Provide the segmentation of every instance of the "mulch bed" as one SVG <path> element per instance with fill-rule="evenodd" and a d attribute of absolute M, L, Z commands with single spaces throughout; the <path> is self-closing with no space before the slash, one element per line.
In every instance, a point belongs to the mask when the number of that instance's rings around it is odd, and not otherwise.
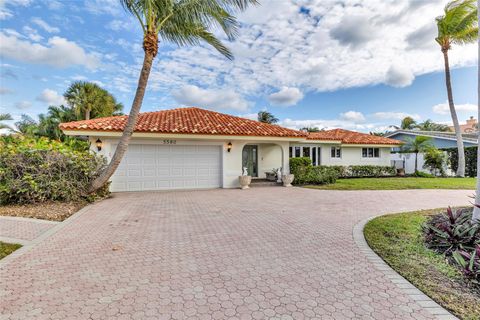
<path fill-rule="evenodd" d="M 8 205 L 0 206 L 0 216 L 9 216 L 31 218 L 48 220 L 53 221 L 63 221 L 88 204 L 85 200 L 84 202 L 49 202 L 21 205 Z"/>

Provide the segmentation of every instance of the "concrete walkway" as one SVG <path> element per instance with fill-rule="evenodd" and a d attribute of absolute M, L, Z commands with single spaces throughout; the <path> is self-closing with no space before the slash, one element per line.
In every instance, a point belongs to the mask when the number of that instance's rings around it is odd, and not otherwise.
<path fill-rule="evenodd" d="M 288 319 L 432 319 L 436 318 L 380 271 L 355 242 L 352 234 L 354 225 L 371 216 L 387 213 L 468 204 L 471 191 L 435 190 L 375 191 L 325 191 L 296 188 L 265 187 L 247 190 L 219 190 L 180 192 L 124 193 L 86 208 L 58 226 L 35 245 L 24 247 L 22 253 L 0 262 L 0 319 Z"/>
<path fill-rule="evenodd" d="M 15 243 L 24 245 L 28 245 L 32 240 L 34 240 L 47 231 L 55 226 L 58 222 L 47 221 L 45 220 L 16 217 L 0 216 L 0 241 L 11 243 Z"/>

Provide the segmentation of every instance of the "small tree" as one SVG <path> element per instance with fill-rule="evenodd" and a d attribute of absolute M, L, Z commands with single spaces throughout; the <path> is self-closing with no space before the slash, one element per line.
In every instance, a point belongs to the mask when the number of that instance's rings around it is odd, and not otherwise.
<path fill-rule="evenodd" d="M 421 136 L 416 136 L 415 139 L 409 138 L 406 143 L 402 146 L 403 151 L 415 153 L 415 174 L 418 170 L 418 153 L 423 152 L 425 152 L 433 147 L 431 140 L 433 140 L 429 137 Z"/>
<path fill-rule="evenodd" d="M 400 128 L 405 130 L 408 129 L 413 129 L 416 125 L 417 124 L 415 120 L 412 117 L 408 116 L 403 119 L 402 119 L 401 123 Z"/>
<path fill-rule="evenodd" d="M 13 119 L 10 114 L 6 113 L 2 114 L 0 114 L 0 121 L 2 121 L 13 120 Z M 0 122 L 0 129 L 7 129 L 11 130 L 11 127 L 6 124 Z"/>
<path fill-rule="evenodd" d="M 447 158 L 446 154 L 442 151 L 434 147 L 432 147 L 425 152 L 424 159 L 424 163 L 423 168 L 428 169 L 433 174 L 437 176 L 439 175 L 441 176 L 445 176 L 445 172 L 444 168 Z"/>
<path fill-rule="evenodd" d="M 277 123 L 280 120 L 277 118 L 271 113 L 267 111 L 259 111 L 257 115 L 258 121 L 261 122 L 271 124 Z"/>

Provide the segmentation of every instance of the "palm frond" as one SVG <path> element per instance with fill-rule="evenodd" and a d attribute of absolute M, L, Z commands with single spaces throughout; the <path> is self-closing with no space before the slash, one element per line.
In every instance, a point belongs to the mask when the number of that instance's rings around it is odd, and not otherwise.
<path fill-rule="evenodd" d="M 469 43 L 477 39 L 478 36 L 472 36 L 472 30 L 478 27 L 476 0 L 456 0 L 447 4 L 444 10 L 444 15 L 436 18 L 438 33 L 436 40 L 441 46 L 448 47 L 450 43 L 462 44 Z"/>
<path fill-rule="evenodd" d="M 2 121 L 13 120 L 12 116 L 8 113 L 2 113 L 4 114 L 0 114 L 0 121 Z"/>

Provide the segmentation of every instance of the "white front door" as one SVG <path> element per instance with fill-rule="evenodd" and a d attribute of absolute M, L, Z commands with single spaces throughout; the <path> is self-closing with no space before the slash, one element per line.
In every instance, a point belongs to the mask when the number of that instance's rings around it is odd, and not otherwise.
<path fill-rule="evenodd" d="M 221 150 L 220 146 L 191 145 L 165 145 L 143 144 L 130 144 L 128 149 L 117 170 L 112 177 L 112 183 L 110 189 L 113 192 L 124 191 L 136 191 L 159 190 L 182 189 L 215 188 L 221 187 L 222 168 L 221 167 Z"/>

